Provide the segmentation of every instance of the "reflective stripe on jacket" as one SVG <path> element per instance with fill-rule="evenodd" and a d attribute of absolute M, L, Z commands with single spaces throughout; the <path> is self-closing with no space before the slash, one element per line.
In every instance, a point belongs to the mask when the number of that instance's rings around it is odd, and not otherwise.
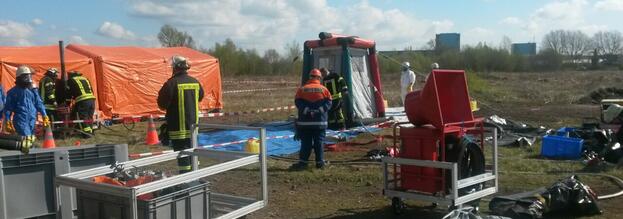
<path fill-rule="evenodd" d="M 160 108 L 166 110 L 166 116 L 168 132 L 170 139 L 186 139 L 191 137 L 191 126 L 199 122 L 199 115 L 200 110 L 199 106 L 199 102 L 203 99 L 204 91 L 200 83 L 194 78 L 185 73 L 178 73 L 169 79 L 160 90 L 157 101 Z"/>
<path fill-rule="evenodd" d="M 85 100 L 91 99 L 95 99 L 92 88 L 90 82 L 86 78 L 81 75 L 75 75 L 71 76 L 71 80 L 68 81 L 69 88 L 72 98 L 75 98 L 75 101 L 78 102 Z"/>
<path fill-rule="evenodd" d="M 51 77 L 46 75 L 40 80 L 39 85 L 39 94 L 43 102 L 46 109 L 51 110 L 55 110 L 57 106 L 56 95 L 55 97 L 56 89 L 56 83 L 55 79 Z"/>
<path fill-rule="evenodd" d="M 327 89 L 321 85 L 319 80 L 311 79 L 302 87 L 298 88 L 295 98 L 295 104 L 298 110 L 297 128 L 304 129 L 327 129 L 327 113 L 331 107 L 332 101 L 331 95 Z"/>
<path fill-rule="evenodd" d="M 329 91 L 332 96 L 333 101 L 334 100 L 342 98 L 342 93 L 348 90 L 348 88 L 346 84 L 344 79 L 336 73 L 332 73 L 327 76 L 327 77 L 323 79 L 323 84 Z"/>

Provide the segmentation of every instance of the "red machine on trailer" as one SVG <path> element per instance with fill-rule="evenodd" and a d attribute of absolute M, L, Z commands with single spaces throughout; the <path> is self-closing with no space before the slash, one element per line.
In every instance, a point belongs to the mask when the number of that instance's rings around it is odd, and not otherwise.
<path fill-rule="evenodd" d="M 409 93 L 406 97 L 405 104 L 405 109 L 409 122 L 399 123 L 394 126 L 394 136 L 396 140 L 396 131 L 399 127 L 401 144 L 399 150 L 399 156 L 395 158 L 387 157 L 383 159 L 384 181 L 383 194 L 392 198 L 392 205 L 395 213 L 400 213 L 404 207 L 403 199 L 412 199 L 429 201 L 435 204 L 442 203 L 452 207 L 458 206 L 475 201 L 483 197 L 497 192 L 497 133 L 493 130 L 494 139 L 493 150 L 493 169 L 485 170 L 484 143 L 485 131 L 482 118 L 474 118 L 471 111 L 465 73 L 457 70 L 433 70 L 422 90 Z M 394 150 L 399 148 L 394 140 Z"/>

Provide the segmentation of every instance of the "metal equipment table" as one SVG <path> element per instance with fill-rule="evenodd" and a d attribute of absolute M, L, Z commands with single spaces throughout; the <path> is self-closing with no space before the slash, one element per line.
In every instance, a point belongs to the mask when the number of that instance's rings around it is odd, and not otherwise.
<path fill-rule="evenodd" d="M 473 201 L 495 193 L 498 191 L 497 157 L 498 153 L 497 142 L 497 129 L 493 128 L 492 163 L 491 167 L 481 174 L 462 179 L 459 179 L 459 169 L 457 163 L 436 161 L 388 157 L 382 158 L 383 179 L 383 195 L 392 198 L 392 206 L 394 213 L 400 214 L 405 207 L 403 199 L 424 201 L 433 203 L 433 205 L 442 204 L 451 208 L 458 207 Z M 414 166 L 435 168 L 444 170 L 450 170 L 451 176 L 449 194 L 427 194 L 416 191 L 403 189 L 399 184 L 400 181 L 399 174 L 395 173 L 400 165 L 410 165 Z M 479 189 L 465 194 L 461 194 L 460 190 L 468 187 L 472 187 L 478 184 L 483 186 Z M 390 165 L 392 166 L 393 174 L 390 170 Z"/>
<path fill-rule="evenodd" d="M 266 133 L 265 128 L 257 127 L 202 124 L 193 127 L 192 138 L 192 149 L 119 163 L 129 168 L 138 168 L 167 161 L 174 160 L 181 156 L 192 156 L 192 171 L 132 187 L 126 187 L 107 184 L 96 183 L 89 179 L 95 176 L 105 175 L 114 172 L 110 167 L 102 167 L 56 176 L 55 186 L 58 194 L 61 187 L 65 186 L 87 191 L 107 194 L 129 200 L 129 206 L 123 206 L 129 210 L 121 218 L 135 219 L 139 217 L 137 211 L 137 197 L 146 194 L 178 185 L 195 181 L 210 176 L 252 164 L 259 164 L 261 182 L 260 189 L 260 197 L 256 198 L 241 197 L 232 195 L 213 193 L 209 193 L 209 206 L 202 206 L 208 209 L 211 215 L 217 215 L 218 219 L 238 218 L 258 210 L 266 206 L 268 198 L 267 182 Z M 258 131 L 260 143 L 260 154 L 230 151 L 221 151 L 199 148 L 197 140 L 199 129 L 241 129 Z M 73 213 L 57 195 L 57 208 L 60 213 L 60 218 L 73 218 Z M 199 157 L 217 159 L 220 163 L 201 168 L 199 168 L 198 161 Z"/>

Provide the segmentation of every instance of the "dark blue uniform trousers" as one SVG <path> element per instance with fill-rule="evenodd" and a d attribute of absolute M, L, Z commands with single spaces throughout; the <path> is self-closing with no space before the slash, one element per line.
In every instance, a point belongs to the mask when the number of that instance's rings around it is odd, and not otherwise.
<path fill-rule="evenodd" d="M 324 159 L 323 158 L 323 142 L 325 138 L 326 134 L 325 133 L 325 129 L 303 129 L 299 130 L 299 134 L 301 141 L 301 149 L 299 153 L 299 161 L 303 163 L 307 163 L 313 148 L 315 155 L 316 163 L 323 163 Z"/>

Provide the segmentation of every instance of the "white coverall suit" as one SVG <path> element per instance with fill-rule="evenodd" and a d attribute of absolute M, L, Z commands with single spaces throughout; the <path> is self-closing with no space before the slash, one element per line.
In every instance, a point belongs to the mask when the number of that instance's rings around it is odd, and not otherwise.
<path fill-rule="evenodd" d="M 416 77 L 415 73 L 412 71 L 408 69 L 403 71 L 401 75 L 401 100 L 403 107 L 404 105 L 406 94 L 410 92 L 409 88 L 415 83 Z"/>

